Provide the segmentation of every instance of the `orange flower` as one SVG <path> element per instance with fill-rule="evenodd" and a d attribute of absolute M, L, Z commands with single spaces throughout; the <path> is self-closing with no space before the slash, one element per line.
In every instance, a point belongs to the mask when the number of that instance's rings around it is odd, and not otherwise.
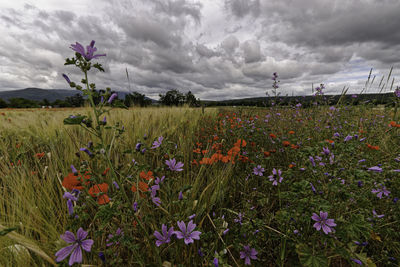
<path fill-rule="evenodd" d="M 289 164 L 289 168 L 292 168 L 296 165 L 293 164 Z"/>
<path fill-rule="evenodd" d="M 326 139 L 325 141 L 331 144 L 335 142 L 332 140 Z"/>
<path fill-rule="evenodd" d="M 294 149 L 298 149 L 299 147 L 299 145 L 297 145 L 291 144 L 291 148 Z"/>
<path fill-rule="evenodd" d="M 374 150 L 380 150 L 380 147 L 378 146 L 373 146 L 369 144 L 365 144 L 367 145 L 369 149 Z"/>
<path fill-rule="evenodd" d="M 272 133 L 271 133 L 268 135 L 272 138 L 276 138 L 276 135 Z"/>
<path fill-rule="evenodd" d="M 290 132 L 289 130 L 289 134 L 294 134 L 295 132 L 291 130 Z"/>
<path fill-rule="evenodd" d="M 204 155 L 210 151 L 207 150 L 202 150 L 202 154 Z"/>
<path fill-rule="evenodd" d="M 110 169 L 111 168 L 107 168 L 102 174 L 102 176 L 106 176 Z"/>
<path fill-rule="evenodd" d="M 398 124 L 394 121 L 391 121 L 389 125 L 393 127 L 395 127 L 400 128 L 400 124 Z"/>
<path fill-rule="evenodd" d="M 153 179 L 154 180 L 153 172 L 152 171 L 148 171 L 146 175 L 146 172 L 144 171 L 143 170 L 140 174 L 140 178 L 147 180 Z"/>
<path fill-rule="evenodd" d="M 247 144 L 245 140 L 239 139 L 238 139 L 236 143 L 234 145 L 235 147 L 239 147 L 240 149 L 240 146 L 245 147 Z"/>
<path fill-rule="evenodd" d="M 83 179 L 86 180 L 85 184 L 87 185 L 90 184 L 90 181 L 88 181 L 90 179 L 90 175 L 88 175 L 88 172 L 86 172 L 84 178 L 82 178 L 82 175 L 78 173 L 78 175 L 74 175 L 73 173 L 69 173 L 66 177 L 64 177 L 62 184 L 63 187 L 69 190 L 77 189 L 78 190 L 83 190 L 84 188 L 82 185 Z"/>
<path fill-rule="evenodd" d="M 93 197 L 97 197 L 97 200 L 98 204 L 102 205 L 107 203 L 111 201 L 110 200 L 107 194 L 108 188 L 109 187 L 107 183 L 103 183 L 101 184 L 97 184 L 93 186 L 88 190 L 89 194 Z"/>
<path fill-rule="evenodd" d="M 284 141 L 282 142 L 283 146 L 285 146 L 286 147 L 290 145 L 290 142 L 288 141 Z"/>
<path fill-rule="evenodd" d="M 193 165 L 198 165 L 198 163 L 196 159 L 195 159 L 190 163 Z"/>
<path fill-rule="evenodd" d="M 264 153 L 264 157 L 269 157 L 271 153 L 269 151 L 265 151 Z"/>
<path fill-rule="evenodd" d="M 140 181 L 139 182 L 139 190 L 142 192 L 147 192 L 149 189 L 148 184 L 144 182 Z M 131 190 L 132 192 L 136 192 L 137 190 L 136 186 L 134 185 L 132 185 Z"/>
<path fill-rule="evenodd" d="M 43 157 L 44 157 L 45 153 L 46 152 L 41 152 L 43 153 L 37 153 L 33 156 L 39 159 Z"/>
<path fill-rule="evenodd" d="M 200 154 L 201 152 L 200 148 L 196 148 L 198 149 L 193 150 L 193 154 L 194 153 Z"/>

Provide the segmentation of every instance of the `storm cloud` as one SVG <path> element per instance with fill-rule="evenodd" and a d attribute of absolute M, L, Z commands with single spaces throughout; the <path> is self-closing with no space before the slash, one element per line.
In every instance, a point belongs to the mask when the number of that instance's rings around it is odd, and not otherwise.
<path fill-rule="evenodd" d="M 107 72 L 93 74 L 91 78 L 98 88 L 110 87 L 115 90 L 140 92 L 157 99 L 159 94 L 175 88 L 185 92 L 189 90 L 202 99 L 225 99 L 263 96 L 272 89 L 272 72 L 278 72 L 282 94 L 302 95 L 311 93 L 312 84 L 325 83 L 328 93 L 340 93 L 344 86 L 350 86 L 349 93 L 361 91 L 371 68 L 378 79 L 389 72 L 390 67 L 394 67 L 393 76 L 397 86 L 400 40 L 400 2 L 396 0 L 367 0 L 345 1 L 309 0 L 299 1 L 283 0 L 279 1 L 247 0 L 131 0 L 113 1 L 75 0 L 56 4 L 52 1 L 41 0 L 33 2 L 12 1 L 0 4 L 0 31 L 2 38 L 0 45 L 0 90 L 18 89 L 28 87 L 55 89 L 68 88 L 61 74 L 66 73 L 75 81 L 82 79 L 78 71 L 69 66 L 63 66 L 65 58 L 74 55 L 69 45 L 78 42 L 87 45 L 94 39 L 99 53 L 106 53 L 107 57 L 98 59 Z M 125 72 L 129 72 L 130 84 Z M 379 91 L 377 86 L 370 91 Z"/>

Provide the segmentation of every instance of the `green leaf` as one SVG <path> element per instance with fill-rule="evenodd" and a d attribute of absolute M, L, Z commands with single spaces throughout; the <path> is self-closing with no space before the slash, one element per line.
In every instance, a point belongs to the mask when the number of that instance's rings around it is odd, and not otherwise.
<path fill-rule="evenodd" d="M 12 228 L 7 228 L 1 231 L 0 232 L 0 236 L 4 236 L 13 231 L 17 230 L 19 228 L 17 227 L 10 227 Z"/>
<path fill-rule="evenodd" d="M 296 246 L 296 251 L 299 257 L 300 262 L 302 266 L 321 267 L 328 266 L 328 259 L 322 254 L 320 254 L 316 251 L 314 251 L 306 245 L 304 244 L 299 244 L 297 245 Z"/>
<path fill-rule="evenodd" d="M 72 116 L 69 117 L 64 119 L 64 124 L 67 125 L 78 125 L 82 123 L 82 121 L 86 119 L 87 117 L 88 116 L 83 116 L 79 114 L 78 115 Z"/>

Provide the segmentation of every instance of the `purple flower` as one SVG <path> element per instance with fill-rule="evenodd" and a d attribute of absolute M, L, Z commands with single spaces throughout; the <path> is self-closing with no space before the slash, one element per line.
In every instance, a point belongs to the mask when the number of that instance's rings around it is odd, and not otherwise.
<path fill-rule="evenodd" d="M 241 225 L 242 225 L 242 221 L 243 217 L 244 213 L 243 215 L 241 212 L 239 212 L 238 217 L 238 219 L 234 219 L 234 222 L 239 223 Z"/>
<path fill-rule="evenodd" d="M 229 232 L 229 228 L 227 228 L 227 229 L 223 231 L 223 235 L 225 235 Z"/>
<path fill-rule="evenodd" d="M 183 195 L 182 191 L 180 191 L 178 196 L 178 200 L 182 200 L 183 199 Z"/>
<path fill-rule="evenodd" d="M 164 138 L 162 137 L 164 136 L 161 136 L 157 138 L 159 139 L 153 142 L 153 146 L 150 148 L 153 149 L 160 147 Z"/>
<path fill-rule="evenodd" d="M 316 194 L 316 190 L 313 184 L 310 182 L 310 184 L 311 188 L 314 193 L 315 194 Z"/>
<path fill-rule="evenodd" d="M 357 259 L 353 258 L 351 258 L 352 261 L 360 265 L 363 265 L 361 261 Z"/>
<path fill-rule="evenodd" d="M 117 182 L 115 181 L 112 182 L 114 186 L 118 191 L 120 187 L 119 186 Z"/>
<path fill-rule="evenodd" d="M 105 115 L 102 121 L 103 124 L 105 125 L 107 122 L 106 116 Z"/>
<path fill-rule="evenodd" d="M 123 236 L 124 234 L 120 228 L 119 227 L 116 231 L 115 236 L 113 234 L 109 234 L 107 239 L 106 240 L 106 246 L 108 247 L 114 244 L 114 242 L 110 241 L 114 238 L 114 239 L 118 237 L 119 236 Z M 120 244 L 118 243 L 120 242 L 115 242 L 115 246 L 116 245 Z"/>
<path fill-rule="evenodd" d="M 322 231 L 323 230 L 325 234 L 327 234 L 334 231 L 333 227 L 337 225 L 334 223 L 334 219 L 328 219 L 328 212 L 326 212 L 320 211 L 320 216 L 319 216 L 315 213 L 314 212 L 311 218 L 317 222 L 312 226 L 317 229 L 316 230 L 320 231 L 322 227 Z"/>
<path fill-rule="evenodd" d="M 75 165 L 72 165 L 70 166 L 72 171 L 74 175 L 78 175 L 78 171 L 77 170 L 74 166 Z"/>
<path fill-rule="evenodd" d="M 136 213 L 138 209 L 138 203 L 136 202 L 133 203 L 133 208 Z"/>
<path fill-rule="evenodd" d="M 309 158 L 309 159 L 313 167 L 317 166 L 315 164 L 314 158 L 311 156 Z"/>
<path fill-rule="evenodd" d="M 250 259 L 256 260 L 257 258 L 257 256 L 255 256 L 259 253 L 253 248 L 249 248 L 251 247 L 248 245 L 243 247 L 243 251 L 240 252 L 240 258 L 245 260 L 245 265 L 250 265 L 251 263 Z"/>
<path fill-rule="evenodd" d="M 136 151 L 140 151 L 140 149 L 142 145 L 140 142 L 135 145 L 135 149 Z"/>
<path fill-rule="evenodd" d="M 177 223 L 181 231 L 176 231 L 174 232 L 177 238 L 180 239 L 184 239 L 184 243 L 187 245 L 194 242 L 194 239 L 199 240 L 200 240 L 200 236 L 198 236 L 202 233 L 199 231 L 192 231 L 195 229 L 196 225 L 192 221 L 189 221 L 187 226 L 186 228 L 186 224 L 182 221 L 180 222 L 179 220 Z"/>
<path fill-rule="evenodd" d="M 74 189 L 70 192 L 65 192 L 63 196 L 64 199 L 67 199 L 67 206 L 69 214 L 69 215 L 73 215 L 73 201 L 78 201 L 79 196 L 80 192 L 79 190 L 75 189 Z"/>
<path fill-rule="evenodd" d="M 66 74 L 63 73 L 62 75 L 64 78 L 68 83 L 69 84 L 71 84 L 71 82 L 69 78 Z"/>
<path fill-rule="evenodd" d="M 380 215 L 379 216 L 375 210 L 374 208 L 373 211 L 373 217 L 376 218 L 383 218 L 385 215 L 384 214 Z"/>
<path fill-rule="evenodd" d="M 280 184 L 281 183 L 283 179 L 283 177 L 281 175 L 282 173 L 280 169 L 276 170 L 277 169 L 273 168 L 272 173 L 272 175 L 268 176 L 269 180 L 274 182 L 271 184 L 277 186 L 279 181 Z"/>
<path fill-rule="evenodd" d="M 388 191 L 386 187 L 380 184 L 380 186 L 381 188 L 372 189 L 371 192 L 375 194 L 376 194 L 379 199 L 382 199 L 383 195 L 388 196 L 389 196 L 390 192 L 391 191 Z"/>
<path fill-rule="evenodd" d="M 325 155 L 329 155 L 330 154 L 330 150 L 327 148 L 323 147 L 323 152 L 321 152 Z"/>
<path fill-rule="evenodd" d="M 197 215 L 195 214 L 193 214 L 189 216 L 188 219 L 191 220 Z"/>
<path fill-rule="evenodd" d="M 399 98 L 400 98 L 400 88 L 398 87 L 397 87 L 394 92 L 394 95 Z"/>
<path fill-rule="evenodd" d="M 156 177 L 155 182 L 155 184 L 159 184 L 163 182 L 165 178 L 165 176 L 160 177 L 162 178 Z"/>
<path fill-rule="evenodd" d="M 162 234 L 161 234 L 157 231 L 154 232 L 154 236 L 159 240 L 156 240 L 156 246 L 158 247 L 163 244 L 171 242 L 170 241 L 170 239 L 173 234 L 174 234 L 174 230 L 173 227 L 170 227 L 167 231 L 167 226 L 163 224 L 162 225 Z"/>
<path fill-rule="evenodd" d="M 80 148 L 80 151 L 84 151 L 86 153 L 91 157 L 94 157 L 94 154 L 90 151 L 88 150 L 90 149 L 84 148 Z"/>
<path fill-rule="evenodd" d="M 87 52 L 85 52 L 85 50 L 83 46 L 80 43 L 76 42 L 76 44 L 71 44 L 71 49 L 80 54 L 87 60 L 89 61 L 92 59 L 98 58 L 98 57 L 102 56 L 106 56 L 106 54 L 102 54 L 94 55 L 94 51 L 95 53 L 97 50 L 96 46 L 95 48 L 94 45 L 95 41 L 93 39 L 89 46 L 85 47 L 87 48 Z"/>
<path fill-rule="evenodd" d="M 218 263 L 218 258 L 215 257 L 213 261 L 214 267 L 218 267 L 219 266 Z"/>
<path fill-rule="evenodd" d="M 262 165 L 258 165 L 257 167 L 254 167 L 253 172 L 253 174 L 260 176 L 263 176 L 263 172 L 266 170 L 260 166 Z"/>
<path fill-rule="evenodd" d="M 353 137 L 349 135 L 347 135 L 344 140 L 344 142 L 346 142 L 350 141 Z"/>
<path fill-rule="evenodd" d="M 117 93 L 113 93 L 110 97 L 107 102 L 108 102 L 110 105 L 117 96 Z"/>
<path fill-rule="evenodd" d="M 369 171 L 382 172 L 382 168 L 381 168 L 377 166 L 372 166 L 374 167 L 368 168 Z"/>
<path fill-rule="evenodd" d="M 170 160 L 166 160 L 165 162 L 167 166 L 168 164 L 169 169 L 172 171 L 183 171 L 182 167 L 185 165 L 181 162 L 176 162 L 176 159 L 174 158 Z"/>
<path fill-rule="evenodd" d="M 60 237 L 65 241 L 72 244 L 61 249 L 55 254 L 57 262 L 63 261 L 70 253 L 71 255 L 69 261 L 69 265 L 71 266 L 75 263 L 82 263 L 82 252 L 81 248 L 88 252 L 92 251 L 91 250 L 91 246 L 93 245 L 94 241 L 90 239 L 84 240 L 87 236 L 89 234 L 80 227 L 77 232 L 77 239 L 71 231 L 67 231 Z"/>

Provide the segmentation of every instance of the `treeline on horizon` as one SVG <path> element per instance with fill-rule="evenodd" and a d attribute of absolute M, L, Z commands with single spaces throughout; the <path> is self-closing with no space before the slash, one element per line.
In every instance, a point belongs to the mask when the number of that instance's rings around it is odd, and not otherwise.
<path fill-rule="evenodd" d="M 275 97 L 271 96 L 231 100 L 216 101 L 208 100 L 202 101 L 198 98 L 190 91 L 185 94 L 176 89 L 167 91 L 165 94 L 160 94 L 160 99 L 155 101 L 138 92 L 133 92 L 126 95 L 124 99 L 115 99 L 127 107 L 144 107 L 153 105 L 162 106 L 176 106 L 189 105 L 190 107 L 213 106 L 246 106 L 269 107 L 274 105 L 285 106 L 293 106 L 300 103 L 303 107 L 309 107 L 317 104 L 336 105 L 340 99 L 341 104 L 353 105 L 368 104 L 377 105 L 394 106 L 395 104 L 393 93 L 378 93 L 366 94 L 340 95 L 327 95 L 317 98 L 313 95 L 307 96 L 283 96 Z M 82 107 L 86 105 L 87 99 L 78 93 L 73 96 L 67 97 L 63 100 L 58 99 L 52 102 L 46 99 L 39 101 L 32 100 L 24 98 L 11 98 L 7 101 L 0 98 L 0 108 L 39 108 L 44 106 L 59 107 Z M 101 95 L 107 92 L 103 90 L 95 91 L 94 92 L 94 100 L 97 105 L 101 100 Z M 111 90 L 110 94 L 114 93 Z"/>

